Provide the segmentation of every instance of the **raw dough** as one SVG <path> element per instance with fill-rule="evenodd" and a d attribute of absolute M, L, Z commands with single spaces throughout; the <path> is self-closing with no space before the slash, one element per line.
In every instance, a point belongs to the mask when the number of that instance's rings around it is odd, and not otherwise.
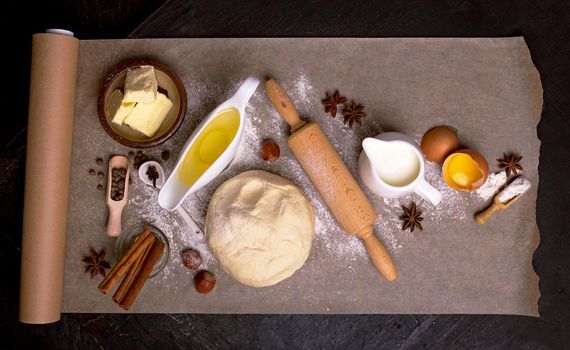
<path fill-rule="evenodd" d="M 211 250 L 225 271 L 241 283 L 255 287 L 271 286 L 289 277 L 304 264 L 309 255 L 315 228 L 315 219 L 313 208 L 299 188 L 286 179 L 264 171 L 256 170 L 242 173 L 228 180 L 217 189 L 210 202 L 206 218 L 206 237 Z"/>

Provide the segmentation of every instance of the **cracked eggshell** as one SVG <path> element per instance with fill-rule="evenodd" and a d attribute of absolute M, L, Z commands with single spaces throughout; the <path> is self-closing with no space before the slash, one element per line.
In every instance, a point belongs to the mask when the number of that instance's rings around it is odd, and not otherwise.
<path fill-rule="evenodd" d="M 489 166 L 487 161 L 485 157 L 476 151 L 471 149 L 462 149 L 452 153 L 446 158 L 442 168 L 442 175 L 446 183 L 452 188 L 463 191 L 473 191 L 479 188 L 486 182 L 489 172 Z M 483 176 L 476 181 L 467 185 L 461 185 L 454 182 L 452 178 L 454 175 L 449 173 L 449 165 L 450 161 L 453 157 L 460 153 L 466 154 L 471 157 L 471 158 L 477 165 Z"/>

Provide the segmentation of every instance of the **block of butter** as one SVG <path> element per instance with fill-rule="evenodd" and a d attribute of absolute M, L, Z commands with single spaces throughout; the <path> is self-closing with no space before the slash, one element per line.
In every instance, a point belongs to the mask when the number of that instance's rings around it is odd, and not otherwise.
<path fill-rule="evenodd" d="M 172 101 L 165 95 L 159 92 L 154 103 L 137 103 L 131 113 L 125 118 L 124 123 L 130 127 L 144 134 L 149 138 L 153 137 L 166 117 L 173 105 Z"/>
<path fill-rule="evenodd" d="M 120 89 L 115 89 L 111 94 L 108 100 L 107 107 L 107 115 L 113 116 L 112 122 L 116 124 L 121 125 L 126 117 L 128 116 L 135 107 L 136 103 L 132 102 L 123 102 L 123 94 Z"/>
<path fill-rule="evenodd" d="M 153 66 L 147 65 L 131 69 L 130 68 L 127 72 L 124 85 L 124 92 L 123 102 L 151 103 L 155 102 L 157 95 L 157 91 L 158 85 Z"/>

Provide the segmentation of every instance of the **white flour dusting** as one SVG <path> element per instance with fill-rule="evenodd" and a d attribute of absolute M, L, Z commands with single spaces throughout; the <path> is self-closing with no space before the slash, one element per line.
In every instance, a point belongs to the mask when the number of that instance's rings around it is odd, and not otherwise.
<path fill-rule="evenodd" d="M 425 161 L 425 177 L 428 182 L 442 193 L 442 200 L 434 210 L 430 210 L 426 214 L 431 216 L 436 223 L 438 223 L 445 218 L 452 218 L 464 222 L 467 220 L 466 211 L 469 197 L 467 193 L 458 191 L 451 188 L 446 184 L 441 174 L 441 165 L 430 161 Z"/>
<path fill-rule="evenodd" d="M 507 182 L 507 179 L 505 171 L 501 171 L 496 173 L 489 173 L 486 183 L 481 187 L 474 192 L 479 197 L 484 200 L 488 200 L 495 196 L 500 190 Z"/>
<path fill-rule="evenodd" d="M 354 261 L 367 258 L 366 251 L 360 239 L 348 235 L 343 231 L 287 145 L 289 128 L 269 102 L 261 83 L 246 108 L 245 132 L 237 156 L 226 170 L 209 184 L 186 199 L 183 205 L 199 226 L 203 229 L 209 200 L 217 187 L 226 180 L 244 171 L 256 169 L 265 170 L 287 178 L 300 187 L 315 209 L 316 219 L 316 234 L 314 246 L 337 258 L 342 258 Z M 396 254 L 417 233 L 401 232 L 402 205 L 408 206 L 414 200 L 431 226 L 444 219 L 462 222 L 467 220 L 465 207 L 471 195 L 448 188 L 441 176 L 441 165 L 426 161 L 425 177 L 427 181 L 439 190 L 443 197 L 442 203 L 435 207 L 414 193 L 395 199 L 381 199 L 363 186 L 364 191 L 379 213 L 374 230 L 392 253 Z M 357 124 L 351 129 L 344 125 L 341 117 L 331 118 L 320 105 L 325 92 L 317 91 L 303 72 L 291 84 L 283 83 L 283 87 L 289 94 L 302 118 L 317 121 L 358 182 L 357 163 L 361 148 L 361 139 L 381 133 L 380 122 L 372 118 L 365 118 L 362 126 Z M 171 241 L 171 260 L 161 278 L 169 278 L 173 268 L 180 268 L 180 251 L 188 246 L 198 249 L 205 259 L 204 269 L 216 261 L 209 252 L 204 237 L 193 233 L 176 213 L 167 212 L 159 207 L 156 199 L 157 191 L 140 183 L 141 190 L 130 200 L 142 218 L 162 229 Z M 176 141 L 171 147 L 173 155 L 171 160 L 163 163 L 167 177 L 175 164 L 177 153 L 200 120 L 219 104 L 232 95 L 241 82 L 236 80 L 223 86 L 209 81 L 185 81 L 189 98 L 189 114 Z M 261 142 L 269 137 L 279 144 L 282 156 L 272 164 L 261 159 Z M 479 197 L 495 194 L 489 183 L 476 192 Z M 488 183 L 501 182 L 491 174 Z M 318 108 L 319 114 L 314 114 Z M 419 133 L 416 138 L 422 138 Z"/>
<path fill-rule="evenodd" d="M 160 207 L 158 203 L 158 190 L 143 183 L 135 173 L 133 177 L 133 183 L 131 186 L 136 187 L 136 191 L 133 191 L 134 195 L 129 198 L 129 206 L 131 210 L 137 213 L 137 220 L 151 224 L 159 228 L 168 238 L 170 246 L 170 254 L 168 262 L 162 272 L 155 277 L 165 281 L 173 278 L 174 269 L 183 268 L 180 257 L 180 252 L 184 249 L 190 247 L 197 249 L 204 259 L 200 269 L 208 269 L 209 265 L 215 261 L 206 244 L 203 235 L 194 233 L 179 215 L 174 212 L 170 212 Z M 196 212 L 190 212 L 191 217 L 197 217 Z"/>
<path fill-rule="evenodd" d="M 504 203 L 508 202 L 516 196 L 525 193 L 529 189 L 531 185 L 530 180 L 523 176 L 519 176 L 514 180 L 500 193 L 498 198 L 500 202 Z"/>

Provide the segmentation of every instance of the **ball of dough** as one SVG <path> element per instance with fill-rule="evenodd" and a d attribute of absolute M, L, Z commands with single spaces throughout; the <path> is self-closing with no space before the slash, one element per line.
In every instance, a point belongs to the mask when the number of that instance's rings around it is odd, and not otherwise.
<path fill-rule="evenodd" d="M 285 178 L 263 171 L 255 170 L 242 173 L 224 182 L 215 192 L 209 205 L 206 220 L 206 235 L 209 247 L 225 271 L 241 283 L 255 287 L 271 286 L 289 277 L 296 271 L 303 266 L 309 255 L 315 230 L 315 219 L 313 208 L 299 188 Z"/>

